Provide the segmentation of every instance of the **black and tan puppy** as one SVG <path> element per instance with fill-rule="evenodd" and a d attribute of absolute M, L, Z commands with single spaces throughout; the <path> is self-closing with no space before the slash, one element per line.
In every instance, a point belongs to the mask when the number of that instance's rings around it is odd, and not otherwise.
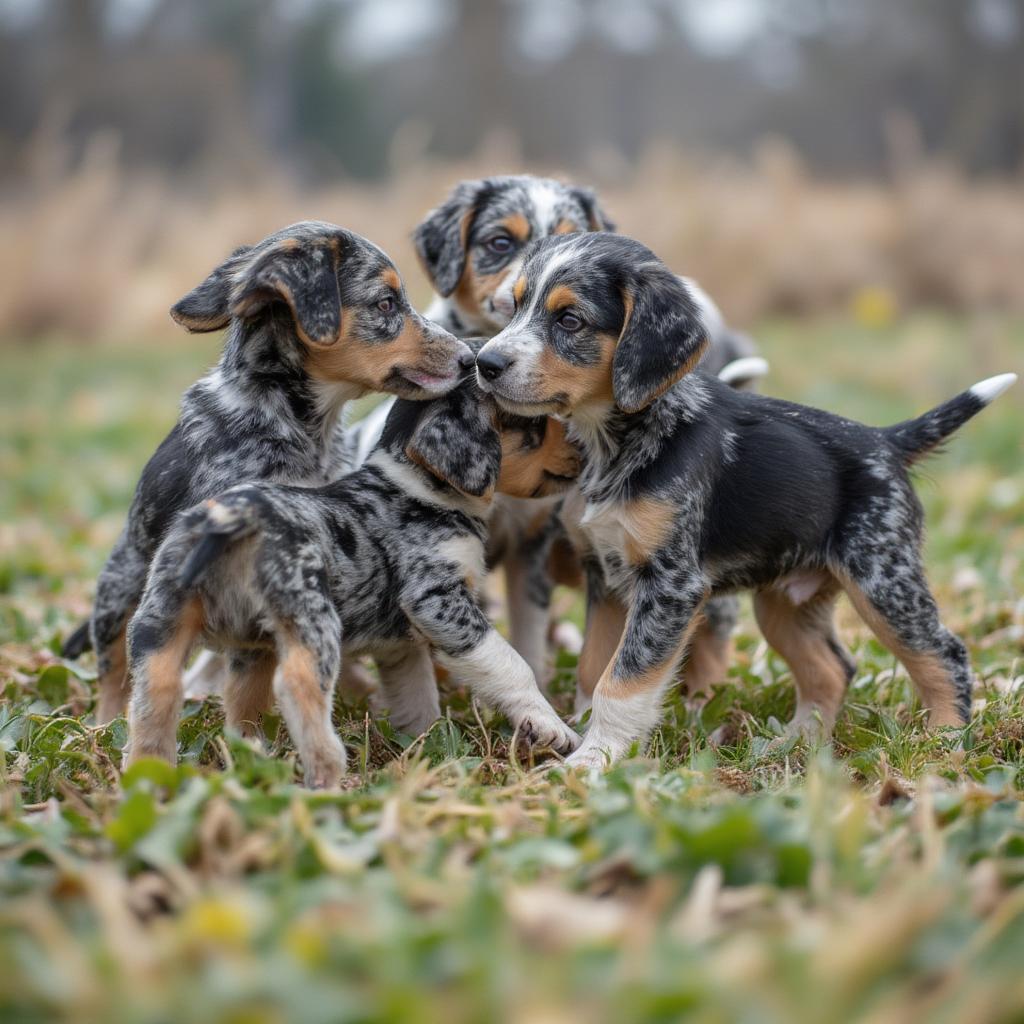
<path fill-rule="evenodd" d="M 378 247 L 350 231 L 322 222 L 301 222 L 236 252 L 171 309 L 172 318 L 192 333 L 229 329 L 218 365 L 185 393 L 178 422 L 144 469 L 124 529 L 99 578 L 89 633 L 97 655 L 99 698 L 96 718 L 105 723 L 122 712 L 130 689 L 125 656 L 125 630 L 141 596 L 152 557 L 179 511 L 244 479 L 320 485 L 337 476 L 335 430 L 344 402 L 372 390 L 423 399 L 451 389 L 473 360 L 470 348 L 412 310 L 394 263 Z M 85 648 L 84 628 L 67 641 L 70 654 Z M 230 687 L 225 694 L 229 719 L 234 717 Z M 242 654 L 235 675 L 244 670 Z"/>
<path fill-rule="evenodd" d="M 500 413 L 470 379 L 446 396 L 428 403 L 399 401 L 392 410 L 380 444 L 363 468 L 319 489 L 263 484 L 240 485 L 182 515 L 156 554 L 145 592 L 128 632 L 133 687 L 128 762 L 150 755 L 174 761 L 184 663 L 198 641 L 223 651 L 246 668 L 230 685 L 246 731 L 254 729 L 272 688 L 302 761 L 307 786 L 336 785 L 345 769 L 345 751 L 331 724 L 334 684 L 344 658 L 371 654 L 379 665 L 384 696 L 396 727 L 418 733 L 439 715 L 430 655 L 486 703 L 503 711 L 524 738 L 568 754 L 580 740 L 545 701 L 527 664 L 492 627 L 481 607 L 486 522 L 493 493 L 544 494 L 563 489 L 579 472 L 579 455 L 558 424 Z"/>
<path fill-rule="evenodd" d="M 905 665 L 935 726 L 960 726 L 968 720 L 972 679 L 966 648 L 941 623 L 921 565 L 922 512 L 907 470 L 1015 381 L 1012 373 L 987 380 L 915 420 L 884 428 L 869 427 L 819 410 L 732 389 L 695 369 L 707 341 L 698 305 L 680 280 L 641 243 L 612 234 L 585 234 L 541 241 L 532 248 L 514 287 L 516 310 L 510 325 L 481 349 L 476 362 L 480 384 L 507 410 L 530 416 L 548 414 L 564 417 L 583 452 L 580 523 L 589 546 L 588 587 L 588 645 L 581 660 L 580 686 L 594 695 L 586 739 L 570 762 L 592 768 L 619 757 L 657 724 L 664 690 L 677 670 L 705 602 L 713 595 L 751 588 L 757 618 L 767 640 L 791 665 L 799 696 L 791 730 L 831 729 L 854 666 L 833 631 L 833 605 L 844 590 L 863 619 Z"/>
<path fill-rule="evenodd" d="M 613 231 L 613 224 L 592 190 L 553 179 L 519 175 L 461 181 L 415 230 L 413 237 L 421 263 L 438 295 L 425 314 L 458 336 L 482 335 L 488 339 L 507 325 L 514 308 L 512 289 L 525 248 L 537 239 L 581 231 Z M 504 569 L 510 640 L 543 680 L 547 663 L 550 601 L 554 582 L 578 584 L 579 563 L 554 512 L 556 502 L 503 498 L 496 502 L 490 525 L 488 562 Z M 739 387 L 764 374 L 766 367 L 750 337 L 729 327 L 712 299 L 691 280 L 686 283 L 700 304 L 709 340 L 702 367 Z M 737 608 L 735 600 L 725 599 L 713 602 L 694 642 L 686 680 L 687 686 L 698 692 L 725 677 Z"/>

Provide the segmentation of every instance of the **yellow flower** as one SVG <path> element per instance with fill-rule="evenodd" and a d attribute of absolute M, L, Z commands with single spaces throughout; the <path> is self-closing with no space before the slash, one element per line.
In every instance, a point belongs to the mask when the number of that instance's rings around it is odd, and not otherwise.
<path fill-rule="evenodd" d="M 896 298 L 891 290 L 882 286 L 865 286 L 857 291 L 852 298 L 851 311 L 856 321 L 863 326 L 876 329 L 886 327 L 894 321 L 898 312 Z"/>
<path fill-rule="evenodd" d="M 239 947 L 246 944 L 253 931 L 252 915 L 241 902 L 210 897 L 199 900 L 188 908 L 182 919 L 182 930 L 187 938 L 197 942 Z"/>

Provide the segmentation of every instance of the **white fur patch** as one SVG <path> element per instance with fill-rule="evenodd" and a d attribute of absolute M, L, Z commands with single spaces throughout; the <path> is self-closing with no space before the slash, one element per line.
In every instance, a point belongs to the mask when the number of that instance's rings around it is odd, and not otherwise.
<path fill-rule="evenodd" d="M 737 359 L 730 362 L 719 371 L 718 378 L 728 384 L 762 378 L 769 373 L 769 363 L 761 357 L 750 356 Z"/>
<path fill-rule="evenodd" d="M 1003 373 L 977 383 L 968 390 L 976 398 L 986 404 L 991 402 L 1015 383 L 1019 377 L 1014 373 Z"/>
<path fill-rule="evenodd" d="M 475 499 L 465 496 L 458 496 L 453 492 L 444 492 L 432 489 L 420 478 L 418 469 L 398 462 L 389 454 L 382 450 L 375 450 L 365 464 L 378 467 L 399 488 L 407 494 L 420 501 L 442 507 L 465 511 L 468 503 L 476 503 L 485 515 L 487 503 L 484 499 Z"/>

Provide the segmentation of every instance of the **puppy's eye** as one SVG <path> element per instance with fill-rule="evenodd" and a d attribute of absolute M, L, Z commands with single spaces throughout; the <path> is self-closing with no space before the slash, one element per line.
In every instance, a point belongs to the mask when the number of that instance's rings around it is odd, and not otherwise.
<path fill-rule="evenodd" d="M 559 316 L 556 322 L 562 329 L 570 333 L 577 331 L 583 326 L 583 320 L 577 315 L 569 311 L 565 311 Z"/>
<path fill-rule="evenodd" d="M 499 234 L 487 239 L 485 244 L 490 251 L 497 254 L 506 254 L 512 251 L 514 245 L 513 240 L 507 235 Z"/>
<path fill-rule="evenodd" d="M 395 310 L 396 306 L 395 300 L 389 296 L 378 301 L 376 305 L 379 311 L 385 314 L 390 314 Z"/>

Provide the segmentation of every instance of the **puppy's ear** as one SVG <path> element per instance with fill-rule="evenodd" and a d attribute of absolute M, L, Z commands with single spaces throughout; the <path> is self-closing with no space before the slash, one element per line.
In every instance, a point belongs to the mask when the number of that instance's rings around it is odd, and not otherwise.
<path fill-rule="evenodd" d="M 413 242 L 422 265 L 437 292 L 444 297 L 449 296 L 459 283 L 465 268 L 468 235 L 487 184 L 483 181 L 461 181 L 445 202 L 430 212 L 413 232 Z"/>
<path fill-rule="evenodd" d="M 501 443 L 492 406 L 471 386 L 463 385 L 442 398 L 434 400 L 420 418 L 405 449 L 405 454 L 413 461 L 463 494 L 476 497 L 491 497 L 501 468 Z"/>
<path fill-rule="evenodd" d="M 175 304 L 169 312 L 173 319 L 191 333 L 203 333 L 223 329 L 230 320 L 231 291 L 235 280 L 235 276 L 244 264 L 244 256 L 252 251 L 248 245 L 237 249 L 200 284 Z"/>
<path fill-rule="evenodd" d="M 625 312 L 624 324 L 613 358 L 612 384 L 615 402 L 622 410 L 632 413 L 645 408 L 683 376 L 695 368 L 707 345 L 706 330 L 701 318 L 699 307 L 683 283 L 662 264 L 649 262 L 640 265 L 623 289 Z"/>
<path fill-rule="evenodd" d="M 298 239 L 285 239 L 260 256 L 241 274 L 231 295 L 231 314 L 243 318 L 256 315 L 272 302 L 283 301 L 291 311 L 297 332 L 305 343 L 316 346 L 331 346 L 339 340 L 341 332 L 341 302 L 337 274 L 339 254 L 339 239 L 327 237 L 322 241 L 310 242 Z"/>
<path fill-rule="evenodd" d="M 605 231 L 614 232 L 616 227 L 600 205 L 594 192 L 588 188 L 578 187 L 572 187 L 572 194 L 582 207 L 587 217 L 589 229 L 593 231 Z"/>

